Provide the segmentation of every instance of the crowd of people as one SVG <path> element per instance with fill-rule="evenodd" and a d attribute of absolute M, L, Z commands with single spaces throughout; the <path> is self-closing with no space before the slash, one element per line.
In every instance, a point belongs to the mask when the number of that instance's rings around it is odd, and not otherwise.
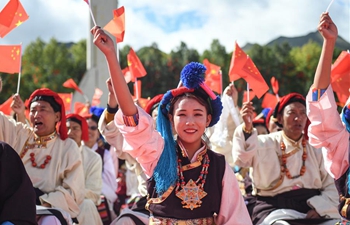
<path fill-rule="evenodd" d="M 62 99 L 53 91 L 47 88 L 38 89 L 32 93 L 26 106 L 19 95 L 15 93 L 11 107 L 14 115 L 10 117 L 0 113 L 0 225 L 59 224 L 105 225 L 174 224 L 280 225 L 307 224 L 350 224 L 349 152 L 350 148 L 350 99 L 339 115 L 331 84 L 331 69 L 333 52 L 338 33 L 337 28 L 328 13 L 323 13 L 320 18 L 318 29 L 323 38 L 323 46 L 313 83 L 307 96 L 294 92 L 281 97 L 274 108 L 265 109 L 257 116 L 251 101 L 238 105 L 238 92 L 232 83 L 227 86 L 222 96 L 216 95 L 204 82 L 205 65 L 197 62 L 190 62 L 182 69 L 178 87 L 156 96 L 143 108 L 133 100 L 121 70 L 113 41 L 101 28 L 96 26 L 91 30 L 94 44 L 105 55 L 111 77 L 106 82 L 109 91 L 107 108 L 91 108 L 89 115 L 67 114 Z M 25 107 L 29 108 L 29 118 L 25 117 Z"/>

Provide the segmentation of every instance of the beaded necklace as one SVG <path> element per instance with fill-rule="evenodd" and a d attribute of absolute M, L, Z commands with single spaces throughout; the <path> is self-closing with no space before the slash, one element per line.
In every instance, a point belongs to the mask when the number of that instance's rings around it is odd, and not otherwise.
<path fill-rule="evenodd" d="M 205 197 L 208 194 L 204 191 L 204 187 L 206 180 L 210 163 L 209 157 L 207 153 L 206 144 L 204 149 L 197 157 L 197 161 L 188 165 L 182 166 L 182 160 L 178 157 L 177 164 L 178 178 L 175 187 L 175 195 L 182 200 L 183 208 L 187 208 L 192 210 L 195 208 L 201 207 L 201 203 L 202 203 L 201 199 Z M 185 171 L 196 167 L 201 165 L 202 163 L 202 168 L 197 180 L 194 182 L 191 178 L 185 185 L 185 179 L 183 173 Z M 182 152 L 183 157 L 184 155 L 184 147 L 180 141 L 178 141 L 179 146 Z"/>
<path fill-rule="evenodd" d="M 303 176 L 306 171 L 305 162 L 307 157 L 306 148 L 306 141 L 303 137 L 302 144 L 303 148 L 302 161 L 302 166 L 300 170 L 300 174 L 299 175 L 291 176 L 289 169 L 287 167 L 287 158 L 289 155 L 285 153 L 286 146 L 285 145 L 283 141 L 284 140 L 281 140 L 280 147 L 282 152 L 281 163 L 281 171 L 282 175 L 284 172 L 285 174 L 288 179 L 295 179 L 299 177 Z"/>
<path fill-rule="evenodd" d="M 25 156 L 29 149 L 38 148 L 46 148 L 47 144 L 47 142 L 52 140 L 57 137 L 57 133 L 55 132 L 47 136 L 41 137 L 35 137 L 34 140 L 36 142 L 32 143 L 29 143 L 29 137 L 24 146 L 24 148 L 22 152 L 21 151 L 20 157 L 21 159 Z M 52 158 L 50 155 L 47 155 L 46 158 L 43 163 L 39 166 L 38 165 L 36 161 L 35 163 L 35 156 L 34 152 L 31 152 L 30 154 L 30 158 L 33 167 L 44 169 L 48 163 L 49 163 Z"/>

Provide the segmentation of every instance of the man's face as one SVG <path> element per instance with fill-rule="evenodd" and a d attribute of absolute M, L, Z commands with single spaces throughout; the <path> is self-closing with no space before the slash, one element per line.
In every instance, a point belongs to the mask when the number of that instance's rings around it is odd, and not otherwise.
<path fill-rule="evenodd" d="M 29 117 L 34 131 L 36 135 L 40 136 L 44 136 L 49 135 L 55 131 L 56 129 L 56 123 L 60 121 L 60 112 L 55 112 L 49 103 L 45 101 L 38 101 L 31 103 Z"/>
<path fill-rule="evenodd" d="M 81 145 L 81 141 L 82 133 L 81 125 L 78 123 L 73 121 L 69 121 L 66 123 L 68 132 L 68 137 L 74 140 L 78 145 L 79 146 Z"/>
<path fill-rule="evenodd" d="M 280 122 L 283 126 L 283 130 L 287 136 L 288 137 L 294 140 L 296 140 L 300 138 L 305 127 L 307 120 L 306 111 L 306 107 L 302 104 L 298 102 L 293 102 L 285 107 L 283 110 L 282 114 L 279 118 L 279 124 Z"/>

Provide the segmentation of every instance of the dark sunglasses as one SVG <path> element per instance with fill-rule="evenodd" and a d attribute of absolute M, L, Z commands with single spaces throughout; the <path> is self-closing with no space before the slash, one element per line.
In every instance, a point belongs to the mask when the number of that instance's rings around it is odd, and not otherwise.
<path fill-rule="evenodd" d="M 96 126 L 89 126 L 88 128 L 92 130 L 97 130 L 99 128 Z"/>

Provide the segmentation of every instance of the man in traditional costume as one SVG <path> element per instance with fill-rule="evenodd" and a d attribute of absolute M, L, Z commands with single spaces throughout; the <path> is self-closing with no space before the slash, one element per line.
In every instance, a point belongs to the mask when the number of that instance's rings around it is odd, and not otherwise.
<path fill-rule="evenodd" d="M 323 160 L 321 152 L 311 146 L 308 142 L 307 137 L 304 132 L 307 127 L 307 121 L 305 103 L 305 98 L 301 95 L 297 93 L 290 93 L 280 99 L 274 110 L 273 117 L 282 130 L 265 135 L 258 135 L 252 123 L 253 119 L 253 106 L 251 102 L 244 103 L 241 112 L 244 123 L 237 128 L 234 135 L 233 144 L 233 158 L 236 165 L 243 167 L 251 167 L 250 174 L 252 179 L 253 189 L 253 195 L 256 199 L 255 203 L 252 208 L 252 218 L 253 224 L 272 224 L 278 220 L 291 219 L 321 219 L 338 218 L 336 207 L 336 203 L 338 198 L 336 189 L 333 180 L 326 171 L 323 165 Z"/>
<path fill-rule="evenodd" d="M 335 183 L 339 193 L 340 204 L 338 206 L 339 213 L 344 218 L 343 224 L 349 223 L 350 217 L 350 212 L 349 174 L 349 162 L 350 140 L 350 97 L 347 101 L 340 116 L 337 110 L 337 105 L 334 96 L 333 90 L 330 84 L 331 78 L 332 58 L 336 40 L 338 35 L 337 27 L 333 22 L 328 13 L 322 13 L 318 29 L 324 40 L 321 55 L 315 75 L 313 84 L 311 87 L 307 96 L 307 114 L 311 122 L 309 129 L 310 144 L 318 148 L 322 147 L 326 171 L 335 179 Z"/>
<path fill-rule="evenodd" d="M 88 125 L 86 119 L 77 114 L 70 114 L 66 117 L 68 133 L 69 138 L 73 139 L 79 147 L 82 159 L 84 172 L 85 182 L 85 198 L 82 204 L 79 205 L 80 211 L 78 216 L 78 220 L 80 224 L 87 224 L 102 225 L 102 222 L 96 206 L 100 204 L 100 198 L 102 186 L 102 160 L 100 156 L 90 148 L 85 145 L 82 145 L 82 141 L 86 141 L 89 139 L 88 132 Z"/>
<path fill-rule="evenodd" d="M 0 140 L 8 143 L 19 154 L 36 191 L 37 197 L 37 204 L 49 207 L 61 209 L 68 213 L 74 219 L 79 213 L 79 206 L 84 199 L 84 195 L 81 191 L 84 187 L 84 177 L 82 164 L 80 154 L 78 147 L 74 141 L 67 138 L 67 131 L 65 117 L 65 108 L 62 100 L 56 93 L 46 87 L 33 92 L 29 98 L 30 120 L 32 127 L 22 123 L 17 123 L 0 112 Z M 23 110 L 15 113 L 25 113 Z M 58 131 L 55 129 L 58 123 Z"/>

